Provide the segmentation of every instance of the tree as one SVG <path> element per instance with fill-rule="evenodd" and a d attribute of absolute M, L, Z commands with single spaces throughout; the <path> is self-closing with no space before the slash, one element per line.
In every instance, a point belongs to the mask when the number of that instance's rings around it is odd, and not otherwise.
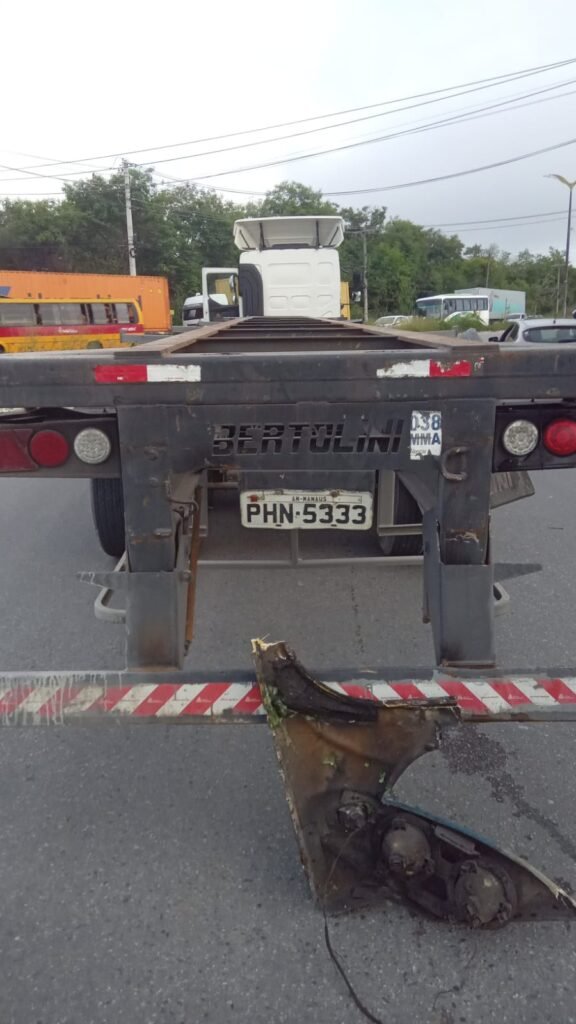
<path fill-rule="evenodd" d="M 234 204 L 221 198 L 218 194 L 201 189 L 195 186 L 186 185 L 160 192 L 155 200 L 162 212 L 164 234 L 161 259 L 157 258 L 156 265 L 163 268 L 155 272 L 164 273 L 170 279 L 173 301 L 180 307 L 186 296 L 199 291 L 201 287 L 201 272 L 203 266 L 236 266 L 238 262 L 238 252 L 233 241 L 233 222 L 244 212 Z"/>
<path fill-rule="evenodd" d="M 383 232 L 386 215 L 386 207 L 376 208 L 364 207 L 360 209 L 343 208 L 338 211 L 345 221 L 345 238 L 340 250 L 341 271 L 343 279 L 351 281 L 357 276 L 361 278 L 363 273 L 364 257 L 364 234 L 366 239 L 367 266 L 370 298 L 372 306 L 375 293 L 373 289 L 373 283 L 377 272 L 375 268 L 374 259 L 379 239 Z"/>
<path fill-rule="evenodd" d="M 371 315 L 411 311 L 416 297 L 463 288 L 485 286 L 526 291 L 528 312 L 555 315 L 564 272 L 564 253 L 554 249 L 543 255 L 524 250 L 514 257 L 495 246 L 464 246 L 459 238 L 400 219 L 386 220 L 386 207 L 341 207 L 325 198 L 320 191 L 294 181 L 281 182 L 259 202 L 243 207 L 221 197 L 217 192 L 189 185 L 160 186 L 155 183 L 152 170 L 130 168 L 137 265 L 139 273 L 167 276 L 173 304 L 177 310 L 186 296 L 200 289 L 202 266 L 237 266 L 239 256 L 233 242 L 233 222 L 243 216 L 342 215 L 346 229 L 340 255 L 342 278 L 349 281 L 363 270 L 363 234 L 366 239 L 370 308 Z M 8 269 L 127 273 L 128 265 L 123 170 L 107 178 L 95 174 L 90 179 L 65 186 L 62 201 L 7 200 L 0 203 L 0 265 Z M 576 306 L 576 268 L 569 268 L 569 308 Z"/>
<path fill-rule="evenodd" d="M 9 200 L 0 205 L 0 265 L 7 269 L 26 270 L 59 270 L 65 262 L 65 238 L 60 216 L 60 204 L 47 201 Z"/>
<path fill-rule="evenodd" d="M 125 201 L 124 172 L 117 172 L 107 179 L 95 174 L 88 180 L 66 185 L 64 189 L 65 199 L 60 205 L 60 215 L 67 246 L 69 260 L 78 272 L 128 273 Z M 154 202 L 156 191 L 151 172 L 132 168 L 130 172 L 135 241 L 139 270 L 150 274 L 158 259 L 158 243 L 162 235 L 161 217 Z"/>
<path fill-rule="evenodd" d="M 337 206 L 324 198 L 321 191 L 317 191 L 309 187 L 293 181 L 284 181 L 273 188 L 260 203 L 248 205 L 246 215 L 259 217 L 278 216 L 311 215 L 323 215 L 338 214 L 339 210 Z"/>

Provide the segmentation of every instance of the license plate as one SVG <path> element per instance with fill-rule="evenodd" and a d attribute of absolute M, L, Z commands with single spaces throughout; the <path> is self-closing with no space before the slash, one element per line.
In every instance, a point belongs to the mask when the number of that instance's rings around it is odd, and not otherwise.
<path fill-rule="evenodd" d="M 410 459 L 415 460 L 420 460 L 430 455 L 435 456 L 440 456 L 442 452 L 442 414 L 438 411 L 412 411 L 410 435 Z"/>
<path fill-rule="evenodd" d="M 264 491 L 249 491 L 240 493 L 241 521 L 243 526 L 248 528 L 271 529 L 322 529 L 367 530 L 372 526 L 373 506 L 373 497 L 371 492 L 329 491 L 268 490 Z"/>

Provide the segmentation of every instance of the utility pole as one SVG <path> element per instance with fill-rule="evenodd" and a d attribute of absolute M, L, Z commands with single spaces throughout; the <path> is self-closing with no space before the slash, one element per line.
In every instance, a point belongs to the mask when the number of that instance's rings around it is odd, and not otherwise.
<path fill-rule="evenodd" d="M 364 306 L 363 316 L 364 322 L 368 322 L 368 270 L 367 247 L 367 232 L 365 229 L 362 233 L 363 247 L 363 308 Z"/>
<path fill-rule="evenodd" d="M 568 301 L 568 290 L 570 266 L 571 228 L 572 211 L 573 191 L 576 186 L 576 180 L 570 181 L 563 176 L 558 174 L 550 174 L 545 176 L 554 178 L 566 186 L 569 190 L 569 200 L 568 209 L 567 232 L 565 255 L 565 267 L 564 284 L 563 307 L 563 316 L 567 317 Z"/>
<path fill-rule="evenodd" d="M 128 163 L 124 160 L 125 207 L 126 211 L 127 243 L 128 247 L 129 271 L 131 276 L 136 276 L 136 258 L 134 240 L 131 197 L 130 174 L 130 168 Z"/>

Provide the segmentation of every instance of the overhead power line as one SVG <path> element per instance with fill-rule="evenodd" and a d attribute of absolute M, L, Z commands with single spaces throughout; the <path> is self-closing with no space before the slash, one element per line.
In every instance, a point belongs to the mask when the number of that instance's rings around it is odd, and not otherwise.
<path fill-rule="evenodd" d="M 349 121 L 313 129 L 312 132 L 322 131 L 422 106 L 474 92 L 517 81 L 576 63 L 576 57 L 530 68 L 434 90 L 338 111 L 215 136 L 181 142 L 123 151 L 61 161 L 51 161 L 32 165 L 16 170 L 25 171 L 74 164 L 154 152 L 234 138 L 249 134 L 255 134 L 358 112 L 415 100 L 424 99 L 423 103 L 416 103 L 411 107 L 406 107 L 391 111 L 385 111 Z M 264 144 L 260 142 L 250 142 L 231 149 Z M 282 137 L 282 139 L 310 133 L 309 130 Z M 266 142 L 281 141 L 278 139 L 266 140 Z M 185 159 L 185 157 L 165 159 Z M 195 155 L 212 155 L 210 154 L 190 154 Z"/>
<path fill-rule="evenodd" d="M 547 96 L 527 103 L 511 105 L 516 100 L 510 99 L 476 109 L 470 114 L 459 114 L 425 125 L 366 140 L 358 140 L 352 143 L 311 154 L 296 155 L 292 157 L 284 157 L 277 160 L 248 167 L 202 175 L 192 178 L 179 178 L 164 174 L 165 178 L 179 184 L 194 184 L 209 188 L 209 185 L 204 185 L 204 179 L 217 177 L 249 170 L 253 170 L 323 155 L 380 141 L 388 141 L 392 139 L 425 132 L 441 127 L 468 122 L 498 113 L 517 110 L 575 94 L 576 90 L 571 90 L 558 96 Z M 249 191 L 236 188 L 218 186 L 219 191 L 245 195 L 260 196 L 267 193 Z M 561 84 L 543 90 L 538 90 L 515 99 L 521 99 L 530 96 L 539 95 L 561 87 Z M 572 84 L 575 79 L 562 84 Z M 329 193 L 325 195 L 335 195 L 340 193 Z M 198 154 L 204 156 L 209 154 Z"/>
<path fill-rule="evenodd" d="M 0 193 L 0 198 L 5 199 L 12 200 L 35 199 L 41 199 L 51 197 L 63 197 L 63 192 L 58 192 L 23 193 Z"/>
<path fill-rule="evenodd" d="M 453 179 L 482 172 L 515 163 L 576 144 L 576 137 L 549 146 L 503 160 L 476 167 L 437 176 L 389 185 L 374 186 L 350 190 L 324 191 L 322 195 L 331 197 L 368 194 L 414 187 Z"/>
<path fill-rule="evenodd" d="M 553 217 L 559 215 L 565 215 L 562 209 L 557 211 L 550 211 L 505 217 L 496 217 L 484 219 L 479 219 L 463 222 L 451 222 L 439 224 L 423 225 L 428 228 L 453 227 L 482 224 L 499 223 L 509 221 L 518 221 L 526 219 L 546 217 Z"/>
<path fill-rule="evenodd" d="M 495 111 L 499 108 L 510 106 L 510 109 L 521 109 L 512 105 L 519 100 L 552 92 L 575 83 L 576 79 L 571 79 L 540 90 L 535 90 L 516 97 L 510 97 L 497 103 L 477 108 L 468 114 L 463 111 L 431 123 L 429 126 L 414 127 L 386 136 L 363 140 L 357 140 L 349 144 L 332 148 L 314 153 L 279 159 L 273 163 L 287 162 L 338 151 L 358 145 L 366 145 L 407 134 L 412 134 L 453 123 L 463 123 L 486 111 Z M 275 143 L 306 135 L 313 134 L 327 129 L 316 128 L 281 136 L 277 136 L 263 141 L 257 140 L 222 148 L 195 153 L 156 159 L 153 166 L 185 160 L 198 159 L 271 143 Z M 379 114 L 338 123 L 326 127 L 333 128 L 344 127 L 382 116 L 404 112 L 422 104 L 418 104 L 399 108 Z M 562 95 L 573 95 L 572 91 Z M 268 163 L 256 166 L 270 166 Z M 547 99 L 563 98 L 554 96 Z M 221 174 L 238 172 L 229 171 Z"/>
<path fill-rule="evenodd" d="M 296 154 L 246 167 L 214 172 L 191 179 L 173 179 L 184 183 L 198 183 L 221 176 L 269 167 L 325 155 L 367 145 L 434 130 L 442 127 L 464 123 L 498 113 L 515 110 L 572 95 L 574 90 L 554 96 L 545 95 L 576 81 L 574 79 L 515 97 L 510 97 L 496 103 L 477 108 L 470 113 L 458 113 L 427 124 L 411 127 L 382 136 L 360 139 L 335 147 L 311 153 Z M 50 179 L 68 183 L 71 177 L 88 173 L 85 169 L 78 171 L 72 171 L 65 175 L 56 175 L 39 173 L 31 168 L 16 168 L 9 165 L 0 165 L 4 170 L 25 171 L 24 177 L 0 179 L 6 183 L 21 180 L 27 180 L 27 176 Z M 226 148 L 197 154 L 193 156 L 202 157 L 227 152 Z M 518 99 L 526 99 L 534 96 L 541 98 L 525 103 L 518 103 Z M 161 163 L 184 159 L 184 157 L 174 157 L 156 162 Z M 99 168 L 99 174 L 116 168 Z"/>
<path fill-rule="evenodd" d="M 197 175 L 196 180 L 201 181 L 229 175 L 242 173 L 324 156 L 337 152 L 341 152 L 376 143 L 425 132 L 452 124 L 459 124 L 484 117 L 498 108 L 506 107 L 508 111 L 518 110 L 523 106 L 529 106 L 545 101 L 541 100 L 526 104 L 511 105 L 511 101 L 507 100 L 478 109 L 474 114 L 464 116 L 459 114 L 433 122 L 423 126 L 401 130 L 381 136 L 353 141 L 323 150 L 286 156 L 268 161 L 243 167 Z M 574 84 L 570 81 L 562 84 Z M 572 95 L 571 92 L 564 95 Z"/>
<path fill-rule="evenodd" d="M 422 125 L 410 127 L 381 136 L 360 139 L 331 148 L 311 153 L 296 154 L 242 168 L 214 172 L 191 179 L 174 179 L 186 182 L 201 182 L 208 178 L 213 178 L 246 171 L 255 170 L 311 158 L 408 136 L 423 133 L 443 127 L 460 124 L 490 116 L 496 113 L 510 112 L 552 100 L 574 95 L 575 89 L 555 96 L 544 95 L 575 83 L 576 79 L 567 81 L 474 109 L 470 113 L 462 112 Z M 245 148 L 241 146 L 202 152 L 197 154 L 161 159 L 155 163 L 163 163 L 209 156 L 228 152 L 236 148 Z M 31 174 L 37 177 L 45 177 L 66 182 L 68 178 L 89 173 L 85 170 L 73 171 L 65 176 L 43 175 L 31 170 L 26 170 L 24 175 Z M 26 176 L 12 179 L 6 178 L 0 180 L 6 182 L 26 180 Z M 523 104 L 517 101 L 535 96 L 541 97 Z M 277 142 L 294 136 L 285 136 L 265 141 Z M 102 168 L 98 173 L 103 173 L 116 168 Z M 251 142 L 243 145 L 250 146 L 263 144 Z M 411 108 L 398 108 L 394 113 Z"/>
<path fill-rule="evenodd" d="M 515 229 L 515 228 L 554 223 L 565 223 L 565 216 L 559 216 L 559 217 L 528 221 L 521 221 L 514 223 L 497 223 L 490 225 L 477 225 L 463 228 L 463 233 L 465 234 L 471 231 L 478 231 L 491 232 L 495 230 Z M 435 225 L 434 227 L 439 230 L 448 227 L 448 225 Z M 430 228 L 430 225 L 421 225 L 421 227 Z"/>
<path fill-rule="evenodd" d="M 0 178 L 0 184 L 15 181 L 24 180 L 28 180 L 27 176 L 31 176 L 35 178 L 61 181 L 65 184 L 70 184 L 69 179 L 70 175 L 66 176 L 62 175 L 45 174 L 39 173 L 31 169 L 20 168 L 9 165 L 0 164 L 0 169 L 5 170 L 19 172 L 25 170 L 25 176 L 16 178 Z M 85 170 L 73 172 L 70 173 L 78 175 L 92 173 Z M 102 170 L 109 170 L 109 167 Z"/>

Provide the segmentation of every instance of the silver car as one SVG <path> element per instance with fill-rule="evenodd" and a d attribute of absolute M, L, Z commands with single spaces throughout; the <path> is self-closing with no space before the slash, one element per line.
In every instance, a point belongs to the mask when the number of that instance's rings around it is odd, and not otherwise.
<path fill-rule="evenodd" d="M 379 318 L 375 321 L 375 326 L 390 328 L 389 327 L 399 326 L 412 318 L 405 315 L 387 315 Z"/>
<path fill-rule="evenodd" d="M 511 325 L 499 336 L 490 337 L 490 341 L 499 341 L 500 343 L 535 344 L 541 345 L 548 344 L 576 343 L 576 319 L 531 318 L 519 320 Z"/>

